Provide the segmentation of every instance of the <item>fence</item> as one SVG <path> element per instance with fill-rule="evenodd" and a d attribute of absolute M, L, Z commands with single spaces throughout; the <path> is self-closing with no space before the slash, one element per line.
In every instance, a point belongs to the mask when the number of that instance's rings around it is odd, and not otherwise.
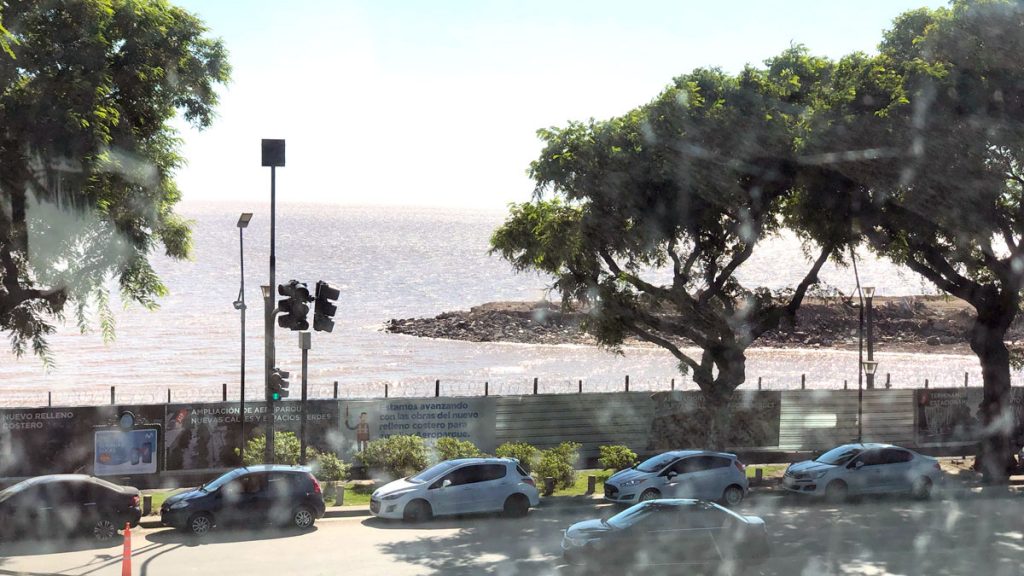
<path fill-rule="evenodd" d="M 378 382 L 349 385 L 315 383 L 308 386 L 308 399 L 394 398 L 406 398 L 454 396 L 502 396 L 511 395 L 600 393 L 642 391 L 651 392 L 696 389 L 695 383 L 687 379 L 637 380 L 625 375 L 617 382 L 570 379 L 546 381 L 536 377 L 502 381 L 466 382 L 448 382 L 437 379 L 419 382 Z M 128 391 L 111 386 L 107 389 L 44 391 L 4 390 L 3 406 L 10 407 L 92 406 L 102 404 L 156 404 L 168 402 L 197 402 L 238 401 L 240 386 L 223 383 L 218 386 L 177 386 L 160 389 L 149 387 Z M 769 381 L 763 377 L 749 378 L 739 390 L 857 390 L 857 381 L 820 378 L 809 379 L 805 373 L 787 382 Z M 875 390 L 927 388 L 940 380 L 930 377 L 914 378 L 915 386 L 898 388 L 891 385 L 891 373 L 877 374 Z M 245 402 L 262 402 L 262 381 L 250 382 Z M 964 371 L 962 383 L 965 388 L 971 385 L 971 374 Z M 298 396 L 297 383 L 292 382 L 293 395 Z M 943 387 L 949 387 L 950 379 L 946 379 Z"/>
<path fill-rule="evenodd" d="M 308 445 L 335 452 L 349 460 L 371 440 L 398 434 L 418 435 L 429 440 L 450 436 L 474 442 L 481 450 L 492 453 L 503 442 L 527 442 L 544 449 L 566 440 L 581 443 L 584 458 L 595 458 L 601 445 L 624 444 L 643 456 L 670 449 L 706 447 L 710 413 L 700 392 L 672 390 L 572 394 L 531 394 L 515 396 L 433 396 L 413 398 L 310 400 L 305 408 Z M 214 402 L 0 410 L 0 477 L 110 469 L 130 476 L 143 462 L 160 471 L 222 469 L 239 464 L 237 448 L 262 431 L 270 416 L 263 402 L 248 403 L 242 416 L 237 402 Z M 970 446 L 978 440 L 981 425 L 976 411 L 982 395 L 979 388 L 918 389 L 914 390 L 865 390 L 861 398 L 856 391 L 833 390 L 737 391 L 729 407 L 726 446 L 736 450 L 816 451 L 859 439 L 922 447 Z M 110 447 L 101 449 L 100 435 L 117 429 L 113 426 L 123 411 L 134 412 L 139 430 L 157 431 L 158 441 L 142 445 L 104 440 Z M 301 401 L 275 402 L 274 417 L 279 431 L 299 432 L 303 415 Z M 1013 388 L 1011 398 L 1016 430 L 1024 430 L 1024 388 Z"/>

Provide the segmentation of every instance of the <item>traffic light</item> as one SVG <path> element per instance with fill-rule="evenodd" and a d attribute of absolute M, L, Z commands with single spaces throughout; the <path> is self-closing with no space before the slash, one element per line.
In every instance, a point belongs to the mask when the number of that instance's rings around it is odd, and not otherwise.
<path fill-rule="evenodd" d="M 269 399 L 275 401 L 284 399 L 289 396 L 289 384 L 288 379 L 291 373 L 283 371 L 278 368 L 274 368 L 270 376 L 269 387 Z"/>
<path fill-rule="evenodd" d="M 309 326 L 307 319 L 309 307 L 306 303 L 312 300 L 305 283 L 291 280 L 286 284 L 278 285 L 278 294 L 287 298 L 278 301 L 278 308 L 282 314 L 278 317 L 278 323 L 280 327 L 300 331 L 308 330 Z"/>
<path fill-rule="evenodd" d="M 326 282 L 322 281 L 318 281 L 316 285 L 316 289 L 314 319 L 314 330 L 321 331 L 332 332 L 334 325 L 333 317 L 337 310 L 337 306 L 332 301 L 337 300 L 340 295 L 339 289 L 332 287 Z"/>

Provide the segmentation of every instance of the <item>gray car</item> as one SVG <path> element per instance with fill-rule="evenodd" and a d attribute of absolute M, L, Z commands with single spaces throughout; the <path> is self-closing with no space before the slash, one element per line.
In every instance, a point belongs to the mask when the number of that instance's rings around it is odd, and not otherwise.
<path fill-rule="evenodd" d="M 782 486 L 791 493 L 826 497 L 834 501 L 843 500 L 849 495 L 892 493 L 907 493 L 922 499 L 928 498 L 933 488 L 941 483 L 943 475 L 937 459 L 901 447 L 887 444 L 869 443 L 858 443 L 839 446 L 814 459 L 790 465 L 784 475 Z"/>
<path fill-rule="evenodd" d="M 629 504 L 661 498 L 693 498 L 711 501 L 719 501 L 729 506 L 734 506 L 740 503 L 748 492 L 748 484 L 744 466 L 734 454 L 695 450 L 679 450 L 663 453 L 648 459 L 632 468 L 620 471 L 611 476 L 604 484 L 605 501 L 623 504 Z"/>

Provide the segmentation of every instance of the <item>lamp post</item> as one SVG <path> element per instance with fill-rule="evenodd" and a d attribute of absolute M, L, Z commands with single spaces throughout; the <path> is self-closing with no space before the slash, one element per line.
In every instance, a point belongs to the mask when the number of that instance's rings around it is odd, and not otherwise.
<path fill-rule="evenodd" d="M 863 389 L 858 389 L 858 430 L 857 439 L 858 443 L 862 442 L 862 417 Z M 873 377 L 877 369 L 878 362 L 869 360 L 861 362 L 861 367 L 864 373 L 870 381 Z"/>
<path fill-rule="evenodd" d="M 267 406 L 268 417 L 266 429 L 266 446 L 265 455 L 266 463 L 273 463 L 274 455 L 274 418 L 273 401 L 270 396 L 270 375 L 275 365 L 274 320 L 271 291 L 276 284 L 276 255 L 275 250 L 276 228 L 276 167 L 285 167 L 285 139 L 261 139 L 261 166 L 271 167 L 271 212 L 270 235 L 269 270 L 269 284 L 264 292 L 265 306 L 265 394 Z"/>
<path fill-rule="evenodd" d="M 245 440 L 245 335 L 246 306 L 244 299 L 244 253 L 243 232 L 250 222 L 253 215 L 252 213 L 242 213 L 237 223 L 239 231 L 240 253 L 240 288 L 238 297 L 234 303 L 234 308 L 240 311 L 241 326 L 240 353 L 240 404 L 239 416 L 241 425 L 240 434 L 240 456 L 244 456 Z"/>
<path fill-rule="evenodd" d="M 862 288 L 863 292 L 863 296 L 866 301 L 867 331 L 867 362 L 873 361 L 873 312 L 872 301 L 875 291 L 874 287 L 866 286 Z M 874 389 L 874 370 L 870 371 L 865 370 L 866 378 L 866 389 Z"/>

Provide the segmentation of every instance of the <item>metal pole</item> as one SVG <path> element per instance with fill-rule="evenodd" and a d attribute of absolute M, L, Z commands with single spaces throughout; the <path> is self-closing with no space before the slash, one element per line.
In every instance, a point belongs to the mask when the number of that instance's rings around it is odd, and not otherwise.
<path fill-rule="evenodd" d="M 334 399 L 338 399 L 338 381 L 334 381 L 333 393 Z"/>
<path fill-rule="evenodd" d="M 115 386 L 111 386 L 110 389 L 110 404 L 113 405 L 115 404 Z"/>
<path fill-rule="evenodd" d="M 873 361 L 873 315 L 872 296 L 866 297 L 867 309 L 867 361 Z M 874 389 L 874 374 L 866 374 L 866 389 Z"/>
<path fill-rule="evenodd" d="M 241 331 L 240 390 L 239 412 L 240 428 L 240 443 L 239 454 L 244 454 L 246 437 L 245 436 L 245 338 L 246 308 L 244 298 L 244 252 L 243 235 L 244 227 L 239 226 L 240 252 L 240 286 L 239 299 L 240 303 Z"/>
<path fill-rule="evenodd" d="M 276 288 L 276 254 L 275 250 L 276 230 L 276 166 L 271 166 L 271 221 L 269 267 L 269 281 L 270 293 L 265 299 L 265 320 L 266 324 L 265 337 L 265 354 L 266 358 L 265 373 L 265 395 L 267 412 L 265 462 L 269 464 L 274 462 L 275 454 L 275 418 L 273 401 L 270 395 L 269 385 L 270 375 L 275 365 L 275 354 L 273 306 L 274 292 Z"/>
<path fill-rule="evenodd" d="M 851 258 L 853 265 L 857 287 L 858 295 L 860 299 L 859 315 L 858 336 L 859 347 L 858 348 L 858 407 L 857 430 L 857 443 L 862 442 L 862 418 L 863 396 L 863 338 L 864 316 L 864 300 L 860 285 L 854 248 L 851 245 Z"/>
<path fill-rule="evenodd" d="M 306 439 L 305 435 L 306 431 L 307 411 L 307 382 L 308 352 L 311 347 L 311 334 L 307 332 L 299 332 L 299 343 L 302 350 L 301 398 L 300 415 L 300 464 L 306 465 Z"/>

